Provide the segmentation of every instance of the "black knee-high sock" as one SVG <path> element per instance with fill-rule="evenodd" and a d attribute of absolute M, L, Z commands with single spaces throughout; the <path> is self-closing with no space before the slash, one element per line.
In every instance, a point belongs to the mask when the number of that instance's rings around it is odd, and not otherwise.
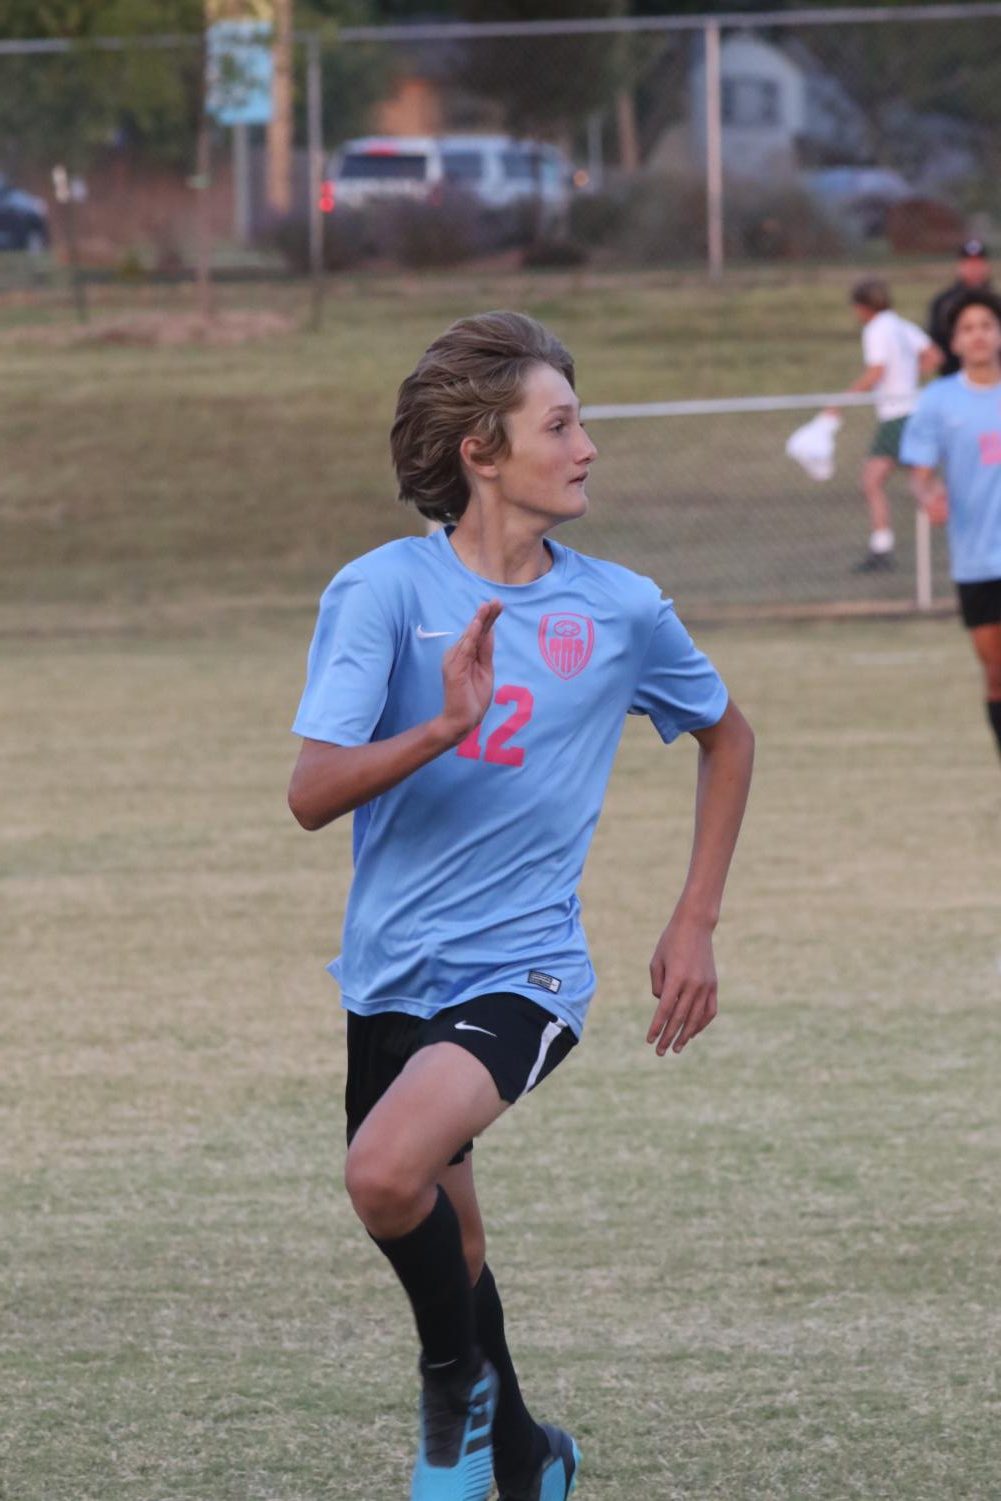
<path fill-rule="evenodd" d="M 499 1394 L 493 1429 L 494 1468 L 498 1479 L 508 1481 L 530 1477 L 549 1451 L 545 1434 L 531 1416 L 524 1402 L 506 1341 L 503 1308 L 491 1270 L 485 1265 L 473 1293 L 477 1343 L 499 1377 Z"/>
<path fill-rule="evenodd" d="M 989 700 L 986 705 L 988 717 L 994 732 L 998 746 L 999 754 L 1001 754 L 1001 700 Z"/>
<path fill-rule="evenodd" d="M 428 1217 L 412 1231 L 400 1238 L 384 1239 L 371 1237 L 389 1261 L 411 1301 L 427 1373 L 445 1378 L 470 1375 L 475 1367 L 473 1301 L 458 1219 L 452 1203 L 440 1187 L 435 1205 Z"/>

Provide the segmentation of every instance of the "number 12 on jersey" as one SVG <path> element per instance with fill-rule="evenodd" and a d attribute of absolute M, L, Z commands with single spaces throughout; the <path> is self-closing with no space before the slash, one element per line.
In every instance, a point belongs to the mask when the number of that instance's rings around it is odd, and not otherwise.
<path fill-rule="evenodd" d="M 503 685 L 496 693 L 494 702 L 499 705 L 514 704 L 514 708 L 508 718 L 489 735 L 484 752 L 480 739 L 481 726 L 477 726 L 457 747 L 457 754 L 468 759 L 480 759 L 493 764 L 517 767 L 523 766 L 525 754 L 524 747 L 508 744 L 515 734 L 527 724 L 532 715 L 534 704 L 533 694 L 526 688 L 512 685 Z"/>

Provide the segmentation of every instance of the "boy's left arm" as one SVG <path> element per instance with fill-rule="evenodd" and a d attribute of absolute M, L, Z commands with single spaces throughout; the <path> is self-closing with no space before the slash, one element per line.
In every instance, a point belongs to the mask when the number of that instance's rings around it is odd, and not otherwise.
<path fill-rule="evenodd" d="M 651 990 L 658 1002 L 646 1040 L 655 1045 L 659 1056 L 664 1056 L 671 1047 L 676 1054 L 714 1019 L 717 1011 L 717 982 L 711 937 L 719 918 L 723 892 L 746 805 L 753 763 L 754 737 L 751 728 L 732 700 L 717 725 L 693 733 L 700 744 L 692 856 L 685 885 L 671 920 L 660 937 L 650 963 Z"/>
<path fill-rule="evenodd" d="M 877 387 L 884 377 L 886 369 L 885 365 L 879 364 L 867 366 L 864 370 L 846 389 L 846 394 L 867 393 Z M 840 411 L 836 406 L 824 409 L 826 415 L 835 416 L 840 416 Z"/>

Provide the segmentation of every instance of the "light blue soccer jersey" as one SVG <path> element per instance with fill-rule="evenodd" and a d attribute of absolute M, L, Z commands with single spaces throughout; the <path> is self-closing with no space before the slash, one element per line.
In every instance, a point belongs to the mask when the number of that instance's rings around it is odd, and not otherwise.
<path fill-rule="evenodd" d="M 899 456 L 904 464 L 942 468 L 949 499 L 948 530 L 952 576 L 958 584 L 1001 578 L 1001 384 L 989 387 L 973 386 L 961 372 L 932 382 L 923 392 L 905 428 Z"/>
<path fill-rule="evenodd" d="M 325 590 L 309 655 L 307 682 L 293 729 L 304 737 L 352 747 L 391 737 L 434 717 L 443 707 L 441 660 L 481 604 L 497 596 L 505 607 L 495 627 L 495 697 L 478 731 L 354 813 L 355 872 L 346 912 L 341 956 L 331 965 L 347 1009 L 364 1015 L 393 1009 L 425 1018 L 480 994 L 509 990 L 535 999 L 580 1033 L 595 979 L 582 927 L 577 888 L 627 712 L 649 715 L 664 741 L 718 722 L 727 704 L 727 689 L 650 579 L 551 542 L 552 570 L 527 585 L 503 585 L 484 580 L 464 567 L 445 532 L 391 542 L 345 567 Z"/>

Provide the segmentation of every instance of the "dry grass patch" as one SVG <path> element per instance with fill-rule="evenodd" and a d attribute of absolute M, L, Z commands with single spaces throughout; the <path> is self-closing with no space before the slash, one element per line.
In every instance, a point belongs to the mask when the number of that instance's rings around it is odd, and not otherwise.
<path fill-rule="evenodd" d="M 13 345 L 30 345 L 54 348 L 109 345 L 171 347 L 191 345 L 229 347 L 285 336 L 296 330 L 296 322 L 291 316 L 274 310 L 221 310 L 206 318 L 194 311 L 164 311 L 154 310 L 100 316 L 81 323 L 12 326 L 0 332 L 0 342 Z"/>

